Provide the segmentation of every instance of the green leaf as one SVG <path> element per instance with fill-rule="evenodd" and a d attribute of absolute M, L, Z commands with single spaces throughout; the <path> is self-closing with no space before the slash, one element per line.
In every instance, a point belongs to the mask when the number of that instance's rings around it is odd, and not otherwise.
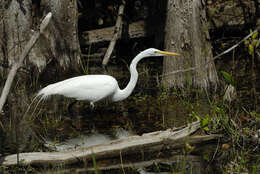
<path fill-rule="evenodd" d="M 234 86 L 235 86 L 234 81 L 231 75 L 228 73 L 224 71 L 220 71 L 227 82 Z"/>
<path fill-rule="evenodd" d="M 252 112 L 250 112 L 250 115 L 255 117 L 260 118 L 260 113 Z"/>
<path fill-rule="evenodd" d="M 206 131 L 210 131 L 209 130 L 208 126 L 202 128 Z"/>
<path fill-rule="evenodd" d="M 257 40 L 255 46 L 256 49 L 259 45 L 260 43 L 260 40 Z"/>
<path fill-rule="evenodd" d="M 257 30 L 252 36 L 251 36 L 253 40 L 257 38 L 258 34 Z"/>
<path fill-rule="evenodd" d="M 198 121 L 202 122 L 201 121 L 201 119 L 193 110 L 192 112 L 192 116 L 194 116 L 197 120 Z"/>
<path fill-rule="evenodd" d="M 224 110 L 222 108 L 218 107 L 216 107 L 215 111 L 218 113 L 223 115 L 224 114 Z"/>
<path fill-rule="evenodd" d="M 209 119 L 208 117 L 205 118 L 200 121 L 201 129 L 202 127 L 205 131 L 209 131 L 209 129 L 207 125 L 208 125 Z"/>
<path fill-rule="evenodd" d="M 248 50 L 250 55 L 253 55 L 254 51 L 254 48 L 252 44 L 249 44 Z"/>
<path fill-rule="evenodd" d="M 204 119 L 201 121 L 202 128 L 203 127 L 205 127 L 208 123 L 209 122 L 208 117 Z"/>

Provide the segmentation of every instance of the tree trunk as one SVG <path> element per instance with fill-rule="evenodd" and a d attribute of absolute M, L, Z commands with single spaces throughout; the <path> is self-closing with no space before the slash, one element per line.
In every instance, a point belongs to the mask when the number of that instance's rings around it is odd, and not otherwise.
<path fill-rule="evenodd" d="M 216 87 L 218 79 L 213 59 L 211 63 L 212 55 L 209 33 L 208 31 L 204 0 L 189 0 L 185 1 L 179 0 L 168 0 L 166 27 L 165 26 L 166 33 L 165 40 L 166 50 L 171 51 L 175 51 L 181 54 L 181 56 L 173 58 L 171 57 L 166 57 L 163 64 L 164 68 L 163 75 L 164 73 L 163 83 L 168 87 L 187 88 L 191 87 L 208 90 L 211 87 Z M 169 74 L 173 71 L 193 67 L 203 65 L 194 71 L 192 71 L 183 73 Z M 206 66 L 204 65 L 208 62 L 211 62 Z"/>
<path fill-rule="evenodd" d="M 31 30 L 37 30 L 41 19 L 44 16 L 49 12 L 52 12 L 53 17 L 48 34 L 41 38 L 40 40 L 32 50 L 25 64 L 27 68 L 31 64 L 37 67 L 40 73 L 50 61 L 55 60 L 63 69 L 72 68 L 76 69 L 79 61 L 80 49 L 78 40 L 77 13 L 77 4 L 76 0 L 69 1 L 53 0 L 51 1 L 43 0 L 39 2 L 26 0 L 20 1 L 12 0 L 10 1 L 5 1 L 3 6 L 5 7 L 3 14 L 4 18 L 1 20 L 0 39 L 0 61 L 4 62 L 8 62 L 9 65 L 13 64 L 16 60 L 22 49 L 23 49 L 26 42 L 30 38 Z"/>
<path fill-rule="evenodd" d="M 41 58 L 40 59 L 44 61 L 43 65 L 46 65 L 49 61 L 53 60 L 59 63 L 57 64 L 63 68 L 61 69 L 68 69 L 66 68 L 76 69 L 78 68 L 78 64 L 80 60 L 80 48 L 78 38 L 78 26 L 77 22 L 78 18 L 77 5 L 77 0 L 66 1 L 58 0 L 41 0 L 40 9 L 39 9 L 41 13 L 46 14 L 51 11 L 53 15 L 53 25 L 50 26 L 50 32 L 48 36 L 40 42 L 33 53 L 36 54 L 32 57 L 38 56 L 40 51 Z"/>
<path fill-rule="evenodd" d="M 65 1 L 57 0 L 43 0 L 39 1 L 31 0 L 10 0 L 2 2 L 1 0 L 0 9 L 0 39 L 0 72 L 2 79 L 0 84 L 1 88 L 3 86 L 10 69 L 14 63 L 18 61 L 19 56 L 25 48 L 25 46 L 33 34 L 32 30 L 39 30 L 39 25 L 42 19 L 48 12 L 52 12 L 52 19 L 45 34 L 40 36 L 39 40 L 32 49 L 27 57 L 24 61 L 21 69 L 19 69 L 14 86 L 16 87 L 11 89 L 6 106 L 3 110 L 4 119 L 0 120 L 5 125 L 9 127 L 8 122 L 12 123 L 12 129 L 6 128 L 6 139 L 0 140 L 1 142 L 5 142 L 6 146 L 12 148 L 8 151 L 24 151 L 27 146 L 33 143 L 32 137 L 35 137 L 33 131 L 28 128 L 30 123 L 24 117 L 29 104 L 31 103 L 31 99 L 34 95 L 30 87 L 33 85 L 30 78 L 37 79 L 42 71 L 47 69 L 58 70 L 62 73 L 72 69 L 77 70 L 79 66 L 80 46 L 79 47 L 77 21 L 78 17 L 76 0 Z M 49 81 L 58 75 L 52 76 L 45 72 Z M 48 67 L 50 62 L 55 62 L 55 67 Z M 29 148 L 28 148 L 25 150 L 34 150 Z M 17 144 L 14 146 L 10 146 L 13 144 Z"/>

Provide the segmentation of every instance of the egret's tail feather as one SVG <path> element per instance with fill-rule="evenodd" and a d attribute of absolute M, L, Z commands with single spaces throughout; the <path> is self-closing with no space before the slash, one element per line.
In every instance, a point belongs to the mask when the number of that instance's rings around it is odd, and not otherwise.
<path fill-rule="evenodd" d="M 50 95 L 54 95 L 56 93 L 54 92 L 55 86 L 53 85 L 49 85 L 39 91 L 37 95 L 36 94 L 36 98 L 40 97 L 41 100 L 43 100 L 47 99 Z"/>
<path fill-rule="evenodd" d="M 30 109 L 32 104 L 36 101 L 35 100 L 39 98 L 38 102 L 36 103 L 36 107 L 34 108 L 33 115 L 35 111 L 40 102 L 46 98 L 42 97 L 42 94 L 38 94 L 41 92 L 39 92 L 33 99 L 30 104 L 27 108 L 27 109 L 24 115 L 26 115 Z"/>

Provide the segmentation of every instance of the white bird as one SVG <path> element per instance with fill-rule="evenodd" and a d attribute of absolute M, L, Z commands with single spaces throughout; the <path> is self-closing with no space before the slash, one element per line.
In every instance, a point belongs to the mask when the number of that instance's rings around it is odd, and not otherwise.
<path fill-rule="evenodd" d="M 138 78 L 138 73 L 136 69 L 137 63 L 142 59 L 146 57 L 162 56 L 166 55 L 173 56 L 179 56 L 179 54 L 177 53 L 162 51 L 152 48 L 150 48 L 143 51 L 136 56 L 132 61 L 130 67 L 130 72 L 131 76 L 128 85 L 124 89 L 120 89 L 117 81 L 114 77 L 107 75 L 85 75 L 67 79 L 53 84 L 51 84 L 42 89 L 38 92 L 37 97 L 41 97 L 41 99 L 45 99 L 51 95 L 62 95 L 66 97 L 73 98 L 77 100 L 84 100 L 89 101 L 92 107 L 94 107 L 94 103 L 104 99 L 108 99 L 113 102 L 120 101 L 126 99 L 132 92 L 136 85 Z"/>

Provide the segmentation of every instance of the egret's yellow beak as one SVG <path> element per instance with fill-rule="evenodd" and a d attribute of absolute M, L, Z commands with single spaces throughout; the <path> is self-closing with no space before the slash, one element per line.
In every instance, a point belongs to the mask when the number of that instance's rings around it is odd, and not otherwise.
<path fill-rule="evenodd" d="M 156 51 L 157 53 L 170 56 L 180 56 L 180 54 L 172 52 L 162 51 Z"/>

